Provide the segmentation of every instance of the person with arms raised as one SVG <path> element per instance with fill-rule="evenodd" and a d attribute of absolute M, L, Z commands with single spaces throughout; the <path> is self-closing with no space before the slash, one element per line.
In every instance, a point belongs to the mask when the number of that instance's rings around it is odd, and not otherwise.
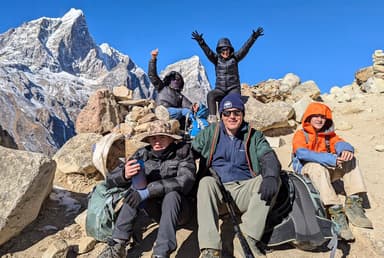
<path fill-rule="evenodd" d="M 217 41 L 216 52 L 212 51 L 203 38 L 203 34 L 196 31 L 192 32 L 192 39 L 196 40 L 209 60 L 215 65 L 215 71 L 216 77 L 215 88 L 207 94 L 207 103 L 209 111 L 208 122 L 216 122 L 217 120 L 216 112 L 217 112 L 216 102 L 220 102 L 228 93 L 241 93 L 240 77 L 239 73 L 238 64 L 247 54 L 254 43 L 259 37 L 264 35 L 262 26 L 255 31 L 253 31 L 250 37 L 239 50 L 235 52 L 233 46 L 228 38 L 222 38 Z"/>
<path fill-rule="evenodd" d="M 195 103 L 194 105 L 187 97 L 182 94 L 182 91 L 184 87 L 184 80 L 182 76 L 179 72 L 172 71 L 165 75 L 163 79 L 160 79 L 157 72 L 157 58 L 159 53 L 158 49 L 151 50 L 151 58 L 149 62 L 148 73 L 151 82 L 154 86 L 157 91 L 157 95 L 156 102 L 157 106 L 155 110 L 156 116 L 160 119 L 164 120 L 173 119 L 177 119 L 180 123 L 182 129 L 185 125 L 185 120 L 188 115 L 193 111 L 197 111 L 199 106 Z"/>

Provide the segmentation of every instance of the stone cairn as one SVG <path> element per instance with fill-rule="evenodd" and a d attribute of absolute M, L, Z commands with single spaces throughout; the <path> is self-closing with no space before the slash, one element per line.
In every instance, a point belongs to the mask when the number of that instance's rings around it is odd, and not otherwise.
<path fill-rule="evenodd" d="M 99 89 L 91 96 L 86 106 L 80 113 L 76 122 L 76 133 L 95 133 L 103 135 L 103 138 L 98 141 L 100 145 L 100 162 L 93 162 L 97 169 L 104 175 L 115 167 L 121 158 L 129 158 L 137 149 L 146 145 L 140 141 L 140 136 L 148 132 L 149 125 L 155 120 L 167 120 L 175 133 L 183 135 L 183 131 L 181 130 L 179 121 L 169 118 L 168 112 L 166 115 L 158 114 L 156 105 L 154 99 L 133 99 L 132 95 L 132 91 L 125 86 L 114 87 L 112 93 L 107 89 Z"/>
<path fill-rule="evenodd" d="M 376 50 L 372 56 L 373 60 L 373 73 L 374 77 L 381 79 L 384 79 L 384 54 L 383 50 Z"/>

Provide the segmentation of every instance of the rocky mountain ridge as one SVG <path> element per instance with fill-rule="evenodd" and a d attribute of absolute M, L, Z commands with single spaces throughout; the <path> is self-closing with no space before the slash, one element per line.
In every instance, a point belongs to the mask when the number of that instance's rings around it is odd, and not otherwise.
<path fill-rule="evenodd" d="M 62 18 L 51 18 L 43 17 L 23 24 L 0 35 L 0 106 L 0 125 L 15 141 L 19 149 L 43 153 L 51 155 L 70 138 L 75 134 L 74 123 L 77 116 L 91 94 L 102 86 L 111 89 L 116 86 L 124 85 L 132 90 L 134 98 L 155 98 L 154 90 L 145 71 L 139 67 L 126 55 L 104 43 L 99 46 L 95 43 L 88 30 L 85 17 L 81 10 L 71 9 Z M 186 80 L 186 93 L 194 102 L 203 98 L 210 88 L 207 77 L 198 57 L 194 56 L 189 59 L 183 60 L 164 70 L 162 75 L 171 69 L 177 69 L 181 71 Z"/>

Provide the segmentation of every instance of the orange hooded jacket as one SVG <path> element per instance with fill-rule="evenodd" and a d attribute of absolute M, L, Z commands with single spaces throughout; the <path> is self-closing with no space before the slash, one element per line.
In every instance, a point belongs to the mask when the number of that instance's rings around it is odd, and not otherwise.
<path fill-rule="evenodd" d="M 296 153 L 297 149 L 301 148 L 305 148 L 312 151 L 319 152 L 327 152 L 325 136 L 328 135 L 329 139 L 330 149 L 331 153 L 336 153 L 335 146 L 336 143 L 344 140 L 335 134 L 334 129 L 334 124 L 332 118 L 332 113 L 329 107 L 324 104 L 318 102 L 314 102 L 309 104 L 303 116 L 302 121 L 302 126 L 304 130 L 308 133 L 308 143 L 306 143 L 306 138 L 303 130 L 298 130 L 295 134 L 292 141 L 293 147 L 293 153 Z M 310 115 L 322 115 L 326 117 L 326 122 L 321 132 L 316 132 L 310 123 Z"/>

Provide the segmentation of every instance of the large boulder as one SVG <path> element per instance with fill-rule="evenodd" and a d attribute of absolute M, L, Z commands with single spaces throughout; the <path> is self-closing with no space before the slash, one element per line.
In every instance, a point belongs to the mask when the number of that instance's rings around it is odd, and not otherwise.
<path fill-rule="evenodd" d="M 307 96 L 314 100 L 315 100 L 320 96 L 320 92 L 321 93 L 319 88 L 315 82 L 311 80 L 304 82 L 299 85 L 292 90 L 290 98 L 294 100 L 295 102 L 298 101 L 305 96 Z"/>
<path fill-rule="evenodd" d="M 86 106 L 82 109 L 78 116 L 76 120 L 76 133 L 93 133 L 106 134 L 112 131 L 112 129 L 123 121 L 123 115 L 117 102 L 113 94 L 107 89 L 98 89 L 94 94 L 90 96 Z"/>
<path fill-rule="evenodd" d="M 370 77 L 366 82 L 361 85 L 362 92 L 363 91 L 369 93 L 379 94 L 384 92 L 384 79 L 382 79 L 374 77 Z"/>
<path fill-rule="evenodd" d="M 288 120 L 292 118 L 294 114 L 294 110 L 292 106 L 282 101 L 277 101 L 264 104 L 254 98 L 249 97 L 245 105 L 245 115 L 244 119 L 249 122 L 251 122 L 254 127 L 259 130 L 264 131 L 272 129 L 281 128 L 289 128 L 290 126 Z"/>
<path fill-rule="evenodd" d="M 1 173 L 0 187 L 0 246 L 14 236 L 18 234 L 37 217 L 44 200 L 52 190 L 52 186 L 56 164 L 54 161 L 43 154 L 11 149 L 0 146 L 0 175 Z"/>
<path fill-rule="evenodd" d="M 373 67 L 371 66 L 367 67 L 365 67 L 360 69 L 356 72 L 355 73 L 355 80 L 358 85 L 360 85 L 364 83 L 371 77 L 373 77 Z"/>
<path fill-rule="evenodd" d="M 53 157 L 57 164 L 57 171 L 64 174 L 75 173 L 91 174 L 96 172 L 96 169 L 92 162 L 92 151 L 93 145 L 97 143 L 102 137 L 102 135 L 94 133 L 82 133 L 73 137 L 69 140 L 57 151 Z"/>

